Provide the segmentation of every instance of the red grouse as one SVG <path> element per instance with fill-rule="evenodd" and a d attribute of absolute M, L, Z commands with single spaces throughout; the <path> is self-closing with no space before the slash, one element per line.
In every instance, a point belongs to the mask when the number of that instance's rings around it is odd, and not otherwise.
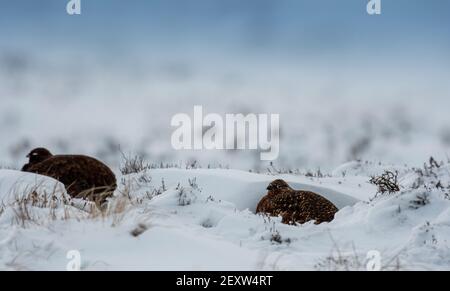
<path fill-rule="evenodd" d="M 80 155 L 52 155 L 46 148 L 36 148 L 27 155 L 29 159 L 29 163 L 23 166 L 22 171 L 45 175 L 53 178 L 63 183 L 68 193 L 71 197 L 84 198 L 94 201 L 100 205 L 104 203 L 108 197 L 112 195 L 117 186 L 114 173 L 103 163 L 91 157 Z"/>
<path fill-rule="evenodd" d="M 289 224 L 302 224 L 309 221 L 314 220 L 316 225 L 325 222 L 329 222 L 333 220 L 335 214 L 338 210 L 336 206 L 323 197 L 315 193 L 306 191 L 299 191 L 292 189 L 284 180 L 278 179 L 269 184 L 267 188 L 268 194 L 261 199 L 257 206 L 256 213 L 266 213 L 272 216 L 282 216 L 282 223 Z"/>

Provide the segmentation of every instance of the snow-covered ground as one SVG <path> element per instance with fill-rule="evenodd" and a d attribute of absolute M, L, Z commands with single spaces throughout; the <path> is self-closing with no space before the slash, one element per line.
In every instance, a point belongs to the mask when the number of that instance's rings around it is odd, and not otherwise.
<path fill-rule="evenodd" d="M 450 269 L 450 202 L 449 197 L 450 165 L 432 163 L 416 169 L 363 162 L 351 162 L 336 169 L 332 175 L 316 176 L 296 174 L 260 174 L 228 169 L 150 169 L 127 175 L 118 175 L 120 185 L 104 214 L 82 201 L 68 201 L 64 188 L 56 181 L 46 177 L 9 170 L 0 170 L 0 197 L 3 202 L 0 211 L 0 269 L 17 270 L 65 269 L 70 260 L 66 256 L 69 250 L 79 250 L 82 270 L 115 270 L 119 269 L 150 270 L 324 270 L 366 269 L 368 251 L 379 251 L 382 269 L 408 270 Z M 295 226 L 281 224 L 281 218 L 271 218 L 254 213 L 258 201 L 265 193 L 267 184 L 275 178 L 284 178 L 293 188 L 312 190 L 324 196 L 340 208 L 333 222 L 316 225 L 312 223 Z M 369 183 L 370 176 L 382 174 L 384 170 L 398 171 L 401 192 L 376 196 L 378 187 Z"/>

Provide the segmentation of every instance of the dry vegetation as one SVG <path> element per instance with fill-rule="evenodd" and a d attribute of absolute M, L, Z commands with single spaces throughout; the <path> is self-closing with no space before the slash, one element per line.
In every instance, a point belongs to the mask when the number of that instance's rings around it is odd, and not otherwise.
<path fill-rule="evenodd" d="M 116 226 L 120 224 L 128 212 L 137 204 L 142 204 L 145 199 L 152 199 L 152 195 L 139 199 L 134 199 L 132 193 L 132 184 L 124 185 L 116 197 L 110 197 L 107 204 L 99 205 L 98 203 L 85 199 L 90 195 L 82 195 L 82 199 L 69 197 L 55 182 L 55 186 L 50 192 L 43 189 L 40 184 L 32 186 L 27 186 L 24 190 L 16 186 L 7 197 L 13 197 L 7 201 L 0 201 L 0 219 L 10 219 L 12 225 L 26 228 L 32 225 L 44 225 L 51 221 L 72 219 L 77 220 L 83 220 L 88 219 L 95 220 L 100 219 L 109 222 L 112 227 Z M 105 195 L 111 196 L 111 191 L 105 191 Z"/>
<path fill-rule="evenodd" d="M 378 193 L 376 194 L 383 194 L 388 193 L 390 194 L 395 193 L 400 191 L 400 187 L 398 181 L 398 171 L 393 172 L 391 171 L 385 171 L 384 173 L 379 176 L 372 176 L 370 180 L 369 181 L 370 183 L 376 185 L 378 188 Z"/>
<path fill-rule="evenodd" d="M 11 215 L 10 217 L 12 225 L 17 225 L 22 227 L 26 227 L 31 224 L 42 224 L 49 220 L 63 219 L 64 220 L 70 218 L 71 215 L 69 210 L 70 206 L 70 197 L 63 193 L 56 183 L 52 189 L 44 189 L 42 183 L 37 183 L 36 185 L 24 187 L 26 189 L 20 189 L 17 184 L 11 191 L 8 197 L 12 197 L 7 201 L 0 201 L 0 218 L 10 210 Z"/>
<path fill-rule="evenodd" d="M 315 270 L 326 271 L 363 271 L 376 270 L 371 261 L 373 258 L 369 257 L 369 252 L 365 254 L 358 253 L 354 244 L 351 245 L 351 250 L 343 251 L 331 234 L 329 235 L 333 243 L 333 248 L 330 255 L 319 261 L 315 266 Z M 380 259 L 379 271 L 398 271 L 404 269 L 400 261 L 400 253 L 393 256 L 390 256 L 379 253 Z"/>
<path fill-rule="evenodd" d="M 150 164 L 148 164 L 145 160 L 143 156 L 137 155 L 133 156 L 129 155 L 125 155 L 122 151 L 121 153 L 123 162 L 122 162 L 120 167 L 120 171 L 122 175 L 126 175 L 135 173 L 139 173 L 147 170 L 151 168 Z"/>

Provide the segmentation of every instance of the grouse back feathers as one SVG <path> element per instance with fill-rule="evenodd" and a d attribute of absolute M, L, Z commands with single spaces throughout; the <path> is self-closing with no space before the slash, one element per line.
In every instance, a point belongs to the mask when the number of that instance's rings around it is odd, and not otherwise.
<path fill-rule="evenodd" d="M 52 155 L 47 149 L 41 148 L 36 148 L 27 155 L 29 159 L 29 163 L 23 166 L 22 171 L 45 175 L 53 178 L 63 183 L 69 195 L 73 197 L 84 198 L 94 201 L 100 204 L 104 203 L 106 198 L 112 195 L 117 186 L 115 175 L 106 165 L 94 158 L 82 155 Z"/>
<path fill-rule="evenodd" d="M 272 216 L 282 216 L 282 222 L 286 224 L 302 224 L 313 219 L 317 225 L 323 222 L 329 222 L 333 220 L 335 214 L 338 210 L 336 206 L 323 197 L 315 193 L 307 191 L 298 191 L 291 188 L 284 180 L 279 179 L 270 183 L 267 189 L 268 191 L 267 195 L 263 197 L 257 206 L 256 213 L 266 213 Z"/>

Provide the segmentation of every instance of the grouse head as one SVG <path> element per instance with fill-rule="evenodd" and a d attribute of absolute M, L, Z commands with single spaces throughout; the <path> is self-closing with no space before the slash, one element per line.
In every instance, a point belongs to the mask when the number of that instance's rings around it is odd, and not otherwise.
<path fill-rule="evenodd" d="M 281 179 L 278 179 L 273 181 L 268 185 L 267 189 L 269 192 L 269 196 L 270 194 L 274 194 L 276 193 L 283 190 L 290 190 L 291 188 L 285 181 Z"/>
<path fill-rule="evenodd" d="M 36 148 L 34 149 L 25 157 L 29 158 L 29 165 L 33 165 L 34 164 L 39 163 L 53 156 L 52 155 L 47 149 L 43 148 Z"/>

